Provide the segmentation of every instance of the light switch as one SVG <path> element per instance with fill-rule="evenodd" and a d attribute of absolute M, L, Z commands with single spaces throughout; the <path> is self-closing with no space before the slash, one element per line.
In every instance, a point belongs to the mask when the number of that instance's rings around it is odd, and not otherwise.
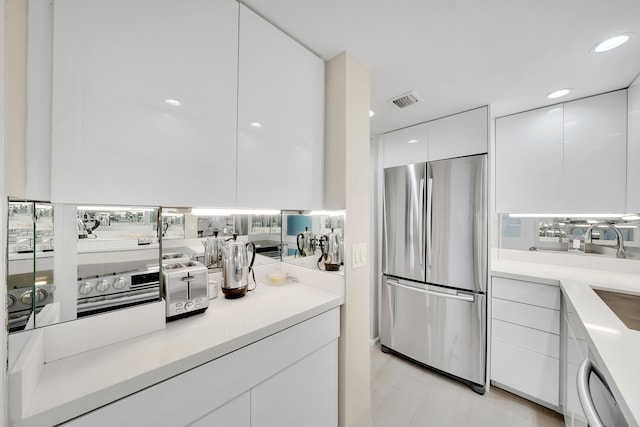
<path fill-rule="evenodd" d="M 367 265 L 367 247 L 366 243 L 361 243 L 352 245 L 352 269 L 363 267 Z"/>

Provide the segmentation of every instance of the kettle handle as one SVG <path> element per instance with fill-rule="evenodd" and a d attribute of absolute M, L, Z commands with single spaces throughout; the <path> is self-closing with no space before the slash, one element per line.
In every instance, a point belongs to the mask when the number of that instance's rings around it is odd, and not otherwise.
<path fill-rule="evenodd" d="M 324 240 L 327 244 L 327 250 L 328 248 L 328 238 L 326 235 L 322 235 L 319 239 L 319 243 L 321 252 L 323 255 L 327 255 L 327 251 L 325 249 L 325 245 L 324 247 L 323 242 Z"/>
<path fill-rule="evenodd" d="M 300 254 L 300 256 L 304 257 L 306 255 L 303 248 L 301 246 L 301 237 L 304 238 L 304 236 L 302 232 L 300 232 L 297 236 L 296 241 L 298 250 Z"/>
<path fill-rule="evenodd" d="M 248 268 L 251 273 L 252 273 L 252 277 L 254 282 L 254 287 L 253 289 L 249 289 L 247 285 L 248 292 L 256 289 L 257 285 L 255 278 L 255 272 L 253 268 L 254 260 L 255 260 L 256 250 L 255 243 L 251 241 L 250 241 L 246 243 L 246 247 L 248 248 L 250 244 L 253 247 L 252 256 L 249 267 Z"/>

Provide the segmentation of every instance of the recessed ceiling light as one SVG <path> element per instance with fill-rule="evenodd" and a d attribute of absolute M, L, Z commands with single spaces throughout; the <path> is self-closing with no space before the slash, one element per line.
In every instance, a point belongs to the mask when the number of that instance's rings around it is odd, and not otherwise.
<path fill-rule="evenodd" d="M 414 144 L 418 142 L 418 140 L 414 139 L 412 139 L 407 142 L 410 144 Z"/>
<path fill-rule="evenodd" d="M 571 92 L 572 89 L 570 88 L 566 88 L 564 89 L 558 90 L 551 93 L 546 96 L 550 99 L 558 98 L 566 95 Z"/>
<path fill-rule="evenodd" d="M 617 35 L 619 36 L 612 37 L 598 44 L 594 49 L 595 52 L 600 53 L 608 51 L 616 48 L 628 41 L 630 37 L 627 35 Z"/>
<path fill-rule="evenodd" d="M 181 106 L 181 102 L 177 100 L 171 99 L 165 99 L 164 102 L 169 105 L 176 106 Z"/>
<path fill-rule="evenodd" d="M 370 110 L 369 113 L 369 117 L 373 117 L 375 114 L 374 112 Z"/>
<path fill-rule="evenodd" d="M 261 123 L 256 122 L 252 122 L 251 124 L 250 122 L 250 126 L 255 128 L 259 128 L 262 127 Z"/>

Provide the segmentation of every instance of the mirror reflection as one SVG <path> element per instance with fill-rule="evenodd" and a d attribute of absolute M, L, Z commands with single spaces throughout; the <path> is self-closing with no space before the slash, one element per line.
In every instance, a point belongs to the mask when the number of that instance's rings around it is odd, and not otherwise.
<path fill-rule="evenodd" d="M 344 245 L 343 241 L 344 219 L 344 214 L 340 213 L 321 215 L 314 215 L 293 211 L 283 212 L 282 230 L 283 261 L 325 271 L 344 271 Z"/>
<path fill-rule="evenodd" d="M 607 215 L 576 218 L 561 217 L 551 218 L 525 218 L 506 215 L 500 215 L 500 248 L 547 252 L 564 252 L 578 254 L 595 255 L 629 259 L 640 259 L 640 220 L 636 215 L 615 216 Z"/>

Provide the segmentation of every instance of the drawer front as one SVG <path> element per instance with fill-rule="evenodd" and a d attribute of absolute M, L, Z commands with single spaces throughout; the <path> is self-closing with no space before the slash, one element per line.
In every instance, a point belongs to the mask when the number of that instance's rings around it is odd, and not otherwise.
<path fill-rule="evenodd" d="M 547 403 L 552 406 L 558 406 L 559 400 L 559 360 L 554 358 L 530 351 L 496 340 L 492 340 L 491 375 L 491 379 L 510 388 Z"/>
<path fill-rule="evenodd" d="M 556 286 L 504 278 L 498 277 L 492 277 L 492 293 L 493 297 L 504 299 L 556 310 L 560 310 L 560 288 Z"/>
<path fill-rule="evenodd" d="M 559 357 L 560 337 L 554 334 L 502 321 L 497 319 L 493 319 L 492 326 L 492 338 L 506 343 L 558 359 Z"/>
<path fill-rule="evenodd" d="M 516 302 L 508 301 L 497 298 L 492 298 L 492 318 L 536 329 L 554 334 L 559 335 L 560 323 L 560 312 L 555 310 L 530 305 Z"/>

